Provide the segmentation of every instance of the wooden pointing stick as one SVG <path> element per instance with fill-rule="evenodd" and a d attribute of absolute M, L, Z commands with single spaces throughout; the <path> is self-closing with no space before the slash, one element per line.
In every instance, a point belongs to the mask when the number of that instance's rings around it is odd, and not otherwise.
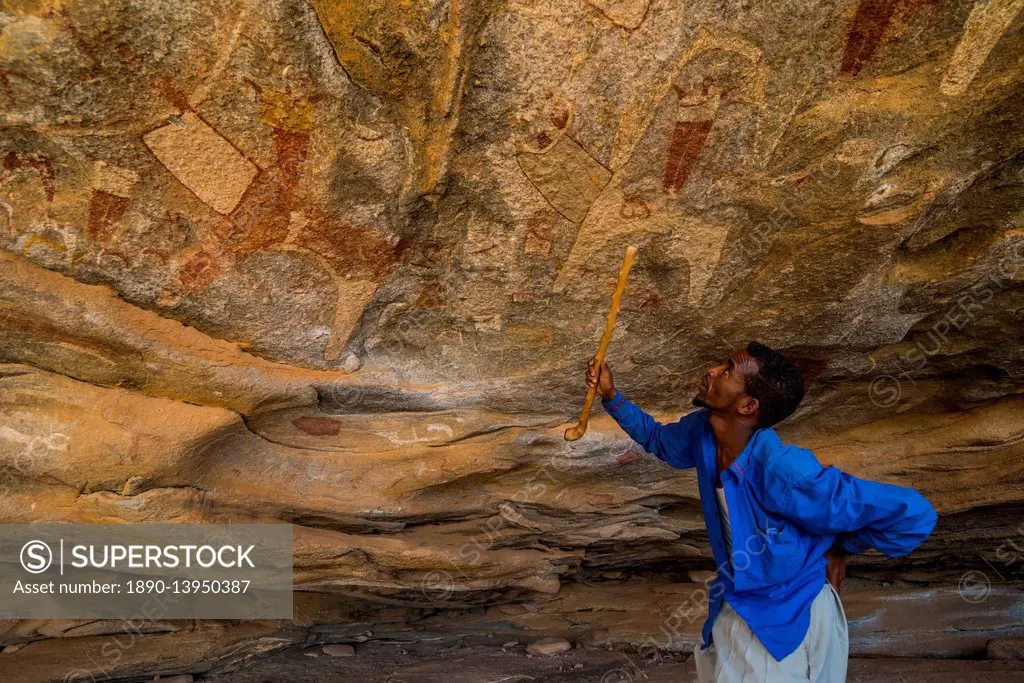
<path fill-rule="evenodd" d="M 600 366 L 604 359 L 606 351 L 613 335 L 621 299 L 626 286 L 629 272 L 633 264 L 637 248 L 631 245 L 627 247 L 622 265 L 619 272 L 617 285 L 613 294 L 606 324 L 594 362 L 596 371 L 600 374 Z M 580 439 L 586 431 L 590 412 L 596 393 L 596 382 L 595 386 L 589 387 L 579 422 L 575 427 L 568 428 L 564 434 L 565 441 L 573 441 Z"/>

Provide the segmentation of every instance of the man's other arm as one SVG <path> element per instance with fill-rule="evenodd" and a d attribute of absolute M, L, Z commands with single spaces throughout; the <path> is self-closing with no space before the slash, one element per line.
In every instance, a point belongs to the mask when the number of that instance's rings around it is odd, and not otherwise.
<path fill-rule="evenodd" d="M 840 546 L 849 553 L 858 553 L 873 548 L 890 557 L 899 557 L 909 554 L 930 535 L 937 521 L 937 515 L 932 505 L 917 491 L 911 488 L 861 479 L 830 466 L 822 467 L 811 451 L 790 444 L 772 456 L 766 467 L 766 499 L 776 512 L 815 533 L 837 535 Z"/>

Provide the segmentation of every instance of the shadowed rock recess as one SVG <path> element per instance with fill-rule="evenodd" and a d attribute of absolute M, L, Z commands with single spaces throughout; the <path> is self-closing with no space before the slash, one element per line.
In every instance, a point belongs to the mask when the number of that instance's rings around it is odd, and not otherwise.
<path fill-rule="evenodd" d="M 667 660 L 691 650 L 703 620 L 702 573 L 713 568 L 692 471 L 673 470 L 633 443 L 598 406 L 583 440 L 561 438 L 583 404 L 585 361 L 594 354 L 625 245 L 639 248 L 609 354 L 622 393 L 665 423 L 687 412 L 702 368 L 749 339 L 762 340 L 798 361 L 808 381 L 808 397 L 779 433 L 852 474 L 918 487 L 941 513 L 935 534 L 910 558 L 856 557 L 844 592 L 853 655 L 888 656 L 905 680 L 941 680 L 913 658 L 1013 658 L 1024 634 L 1024 35 L 1022 0 L 694 0 L 7 0 L 0 13 L 0 523 L 287 522 L 296 525 L 294 621 L 0 621 L 0 671 L 8 681 L 143 680 L 180 673 L 215 680 L 585 680 L 635 679 L 648 662 L 632 653 L 654 637 Z M 542 657 L 498 675 L 468 655 L 488 649 L 507 657 L 545 636 L 600 649 L 559 673 Z M 329 660 L 338 679 L 310 674 L 323 659 L 291 655 L 324 643 L 355 643 L 355 658 Z M 983 662 L 965 678 L 1016 681 L 1012 663 Z"/>

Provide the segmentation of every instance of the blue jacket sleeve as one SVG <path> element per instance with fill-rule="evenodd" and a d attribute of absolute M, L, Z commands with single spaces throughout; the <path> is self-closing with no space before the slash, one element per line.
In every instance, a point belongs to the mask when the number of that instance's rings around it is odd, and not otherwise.
<path fill-rule="evenodd" d="M 838 535 L 841 544 L 848 552 L 857 553 L 873 548 L 890 557 L 899 557 L 909 554 L 929 536 L 937 521 L 937 515 L 931 504 L 918 492 L 911 488 L 861 479 L 830 466 L 823 468 L 810 450 L 790 445 L 772 455 L 766 467 L 766 502 L 773 511 L 815 533 L 822 535 Z"/>
<path fill-rule="evenodd" d="M 667 425 L 657 422 L 653 417 L 625 398 L 618 390 L 611 400 L 602 400 L 602 405 L 629 436 L 647 451 L 673 467 L 682 469 L 695 467 L 698 451 L 694 437 L 700 422 L 700 411 L 695 411 Z"/>

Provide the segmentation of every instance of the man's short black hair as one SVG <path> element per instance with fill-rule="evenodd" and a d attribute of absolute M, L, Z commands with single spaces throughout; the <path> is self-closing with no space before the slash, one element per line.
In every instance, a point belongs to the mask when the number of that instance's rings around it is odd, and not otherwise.
<path fill-rule="evenodd" d="M 747 352 L 757 360 L 760 371 L 755 375 L 745 377 L 745 390 L 747 394 L 757 399 L 759 404 L 758 427 L 770 427 L 789 416 L 797 409 L 804 395 L 804 380 L 798 369 L 785 357 L 773 349 L 756 341 L 751 341 L 746 348 Z"/>

